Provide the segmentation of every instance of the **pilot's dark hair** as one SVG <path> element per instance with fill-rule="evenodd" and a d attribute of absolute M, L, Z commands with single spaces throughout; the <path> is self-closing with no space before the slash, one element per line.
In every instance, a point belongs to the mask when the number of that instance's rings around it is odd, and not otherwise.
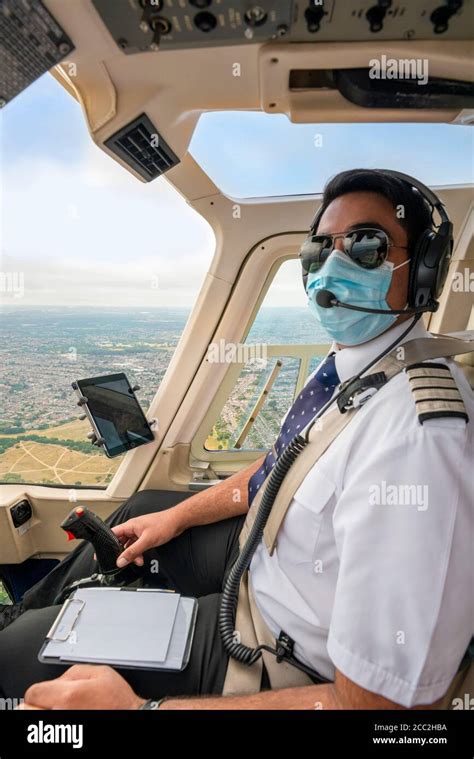
<path fill-rule="evenodd" d="M 373 192 L 381 195 L 387 199 L 395 209 L 399 206 L 403 206 L 405 217 L 396 219 L 406 231 L 408 240 L 409 256 L 413 251 L 414 246 L 424 230 L 433 228 L 432 210 L 425 198 L 418 191 L 400 179 L 377 169 L 354 169 L 339 173 L 329 180 L 324 189 L 319 219 L 332 201 L 341 196 L 353 192 Z"/>

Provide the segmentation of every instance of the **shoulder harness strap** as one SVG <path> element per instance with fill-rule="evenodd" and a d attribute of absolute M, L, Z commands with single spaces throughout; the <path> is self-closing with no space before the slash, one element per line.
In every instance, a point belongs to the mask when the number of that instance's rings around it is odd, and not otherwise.
<path fill-rule="evenodd" d="M 340 409 L 337 405 L 326 413 L 312 429 L 309 434 L 309 443 L 294 463 L 283 481 L 275 499 L 270 515 L 264 529 L 264 541 L 270 555 L 274 552 L 278 532 L 287 512 L 294 494 L 311 468 L 360 409 L 361 405 L 371 397 L 371 387 L 376 391 L 399 373 L 426 360 L 463 354 L 474 350 L 474 340 L 463 340 L 447 336 L 441 336 L 436 338 L 418 338 L 407 342 L 391 351 L 372 368 L 373 374 L 361 379 L 370 381 L 367 386 L 352 388 L 353 382 L 349 382 L 346 391 L 348 401 L 344 410 Z M 417 411 L 424 413 L 448 411 L 451 417 L 453 411 L 462 412 L 467 415 L 460 395 L 448 368 L 448 374 L 452 384 L 448 391 L 455 390 L 457 397 L 448 399 L 461 404 L 460 408 L 452 408 L 453 403 L 448 403 L 446 398 L 440 399 L 446 403 L 446 407 L 425 407 L 421 404 L 416 404 Z M 241 535 L 241 548 L 247 538 L 260 504 L 266 481 L 253 501 Z M 441 397 L 430 393 L 448 392 L 446 388 L 434 391 L 429 386 L 420 390 L 430 392 L 429 399 L 420 399 L 431 405 L 433 399 Z M 430 368 L 430 364 L 423 363 L 423 368 L 414 370 L 418 372 L 425 372 Z M 364 396 L 356 397 L 360 391 Z M 436 364 L 437 372 L 440 365 Z M 425 421 L 426 417 L 419 421 Z"/>
<path fill-rule="evenodd" d="M 421 424 L 430 419 L 448 417 L 454 417 L 463 418 L 467 424 L 469 418 L 461 395 L 448 366 L 432 362 L 430 363 L 425 362 L 412 364 L 407 367 L 406 371 L 414 398 L 418 418 Z"/>

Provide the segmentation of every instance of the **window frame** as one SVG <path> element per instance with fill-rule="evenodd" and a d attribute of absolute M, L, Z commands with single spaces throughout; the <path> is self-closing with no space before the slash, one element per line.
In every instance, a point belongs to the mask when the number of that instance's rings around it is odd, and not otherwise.
<path fill-rule="evenodd" d="M 190 467 L 195 463 L 208 463 L 212 470 L 218 473 L 224 472 L 230 463 L 235 465 L 231 468 L 243 468 L 246 464 L 259 458 L 266 449 L 248 448 L 244 446 L 240 449 L 220 450 L 210 450 L 205 447 L 206 441 L 213 426 L 219 418 L 225 406 L 245 364 L 241 362 L 234 362 L 229 364 L 228 368 L 191 442 L 190 451 Z M 269 357 L 276 355 L 284 357 L 301 357 L 293 398 L 300 392 L 308 375 L 309 364 L 311 359 L 314 355 L 319 355 L 319 350 L 324 357 L 331 343 L 316 343 L 312 344 L 275 344 L 269 347 Z M 280 268 L 287 260 L 296 260 L 299 254 L 295 251 L 282 254 L 273 260 L 262 287 L 243 330 L 240 339 L 244 344 L 252 327 L 264 300 Z"/>

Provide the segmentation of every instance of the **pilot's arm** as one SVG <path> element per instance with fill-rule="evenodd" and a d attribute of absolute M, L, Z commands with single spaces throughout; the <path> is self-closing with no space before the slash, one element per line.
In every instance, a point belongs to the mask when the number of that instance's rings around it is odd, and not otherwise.
<path fill-rule="evenodd" d="M 217 696 L 193 698 L 174 698 L 165 700 L 160 704 L 159 709 L 186 710 L 244 710 L 272 710 L 361 709 L 379 710 L 388 709 L 404 709 L 400 705 L 362 688 L 347 678 L 336 670 L 335 683 L 268 691 L 248 696 L 228 697 Z M 58 678 L 33 685 L 25 693 L 25 708 L 80 710 L 85 709 L 103 710 L 108 709 L 132 710 L 141 708 L 147 700 L 137 695 L 123 678 L 109 666 L 85 665 L 73 665 Z M 437 703 L 413 708 L 435 708 Z"/>

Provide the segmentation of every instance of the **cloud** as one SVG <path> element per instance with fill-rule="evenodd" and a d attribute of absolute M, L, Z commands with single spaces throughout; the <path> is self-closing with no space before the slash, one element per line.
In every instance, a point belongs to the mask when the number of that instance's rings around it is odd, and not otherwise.
<path fill-rule="evenodd" d="M 304 291 L 301 274 L 301 265 L 299 259 L 292 259 L 283 262 L 272 282 L 262 304 L 263 307 L 305 307 L 307 298 Z"/>
<path fill-rule="evenodd" d="M 24 298 L 13 300 L 27 305 L 185 305 L 192 305 L 211 261 L 215 246 L 214 234 L 206 221 L 189 206 L 178 192 L 163 177 L 150 184 L 142 184 L 91 144 L 84 151 L 79 161 L 68 164 L 40 157 L 33 161 L 17 161 L 3 172 L 1 207 L 2 219 L 1 272 L 24 272 Z M 0 291 L 0 302 L 12 303 L 12 293 Z"/>
<path fill-rule="evenodd" d="M 53 258 L 40 252 L 36 260 L 23 256 L 2 256 L 2 277 L 0 281 L 0 303 L 16 305 L 33 305 L 156 306 L 189 306 L 193 304 L 209 264 L 205 257 L 187 256 L 181 260 L 178 269 L 171 259 L 148 256 L 140 256 L 128 262 L 115 266 L 105 261 L 78 260 L 67 255 L 60 258 Z M 21 283 L 21 294 L 19 298 L 19 283 Z"/>

